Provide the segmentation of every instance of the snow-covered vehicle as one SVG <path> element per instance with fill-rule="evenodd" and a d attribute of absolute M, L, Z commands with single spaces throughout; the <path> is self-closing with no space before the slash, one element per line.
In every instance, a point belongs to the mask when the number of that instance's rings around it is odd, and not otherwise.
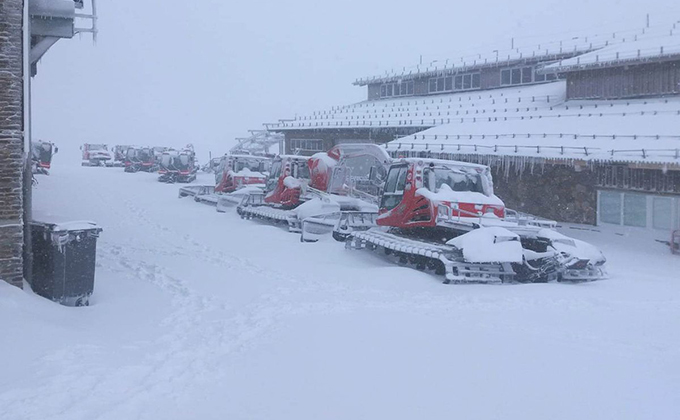
<path fill-rule="evenodd" d="M 114 166 L 114 156 L 108 149 L 107 144 L 86 144 L 81 145 L 82 157 L 82 166 Z"/>
<path fill-rule="evenodd" d="M 604 265 L 605 259 L 601 252 L 590 244 L 567 237 L 538 223 L 522 223 L 505 219 L 505 204 L 494 195 L 492 177 L 487 166 L 452 161 L 428 159 L 401 159 L 390 166 L 381 197 L 377 227 L 364 231 L 352 232 L 346 243 L 347 248 L 378 250 L 389 256 L 396 257 L 400 263 L 411 263 L 421 270 L 431 270 L 445 277 L 445 282 L 542 282 L 554 280 L 577 281 L 596 280 L 605 277 Z"/>
<path fill-rule="evenodd" d="M 300 222 L 298 216 L 298 207 L 312 199 L 309 194 L 310 173 L 308 163 L 309 157 L 294 155 L 279 155 L 273 161 L 269 176 L 266 180 L 266 190 L 258 194 L 254 192 L 248 195 L 237 207 L 238 214 L 245 219 L 256 219 L 286 224 L 291 232 L 300 232 Z M 311 213 L 325 214 L 340 211 L 336 203 L 332 203 L 328 200 L 317 200 L 318 202 L 304 205 L 301 209 L 306 216 L 315 215 L 305 211 L 315 209 Z"/>
<path fill-rule="evenodd" d="M 138 154 L 139 154 L 139 148 L 131 146 L 127 148 L 125 152 L 124 167 L 124 171 L 129 173 L 133 173 L 139 171 L 141 165 Z"/>
<path fill-rule="evenodd" d="M 215 191 L 227 194 L 235 191 L 246 186 L 250 186 L 259 185 L 264 186 L 272 159 L 263 156 L 241 155 L 225 155 L 222 159 L 215 173 Z"/>
<path fill-rule="evenodd" d="M 353 231 L 368 229 L 376 225 L 379 193 L 392 160 L 383 148 L 375 144 L 341 144 L 335 146 L 326 153 L 316 153 L 309 160 L 311 182 L 309 188 L 320 196 L 324 196 L 340 205 L 340 213 L 314 216 L 302 220 L 302 241 L 313 241 L 331 230 L 335 239 L 342 241 Z"/>
<path fill-rule="evenodd" d="M 185 149 L 181 151 L 168 150 L 162 153 L 159 165 L 159 182 L 174 183 L 176 182 L 185 183 L 191 182 L 196 179 L 196 175 L 195 156 L 193 150 Z"/>
<path fill-rule="evenodd" d="M 241 203 L 250 193 L 261 194 L 264 188 L 271 164 L 271 158 L 265 156 L 228 154 L 220 157 L 220 162 L 215 171 L 215 185 L 191 186 L 180 188 L 179 197 L 193 196 L 195 201 L 215 206 L 220 213 Z"/>
<path fill-rule="evenodd" d="M 124 165 L 125 169 L 124 170 L 131 173 L 140 171 L 147 172 L 153 172 L 157 170 L 158 166 L 156 162 L 156 159 L 151 148 L 145 147 L 140 148 L 134 147 L 129 147 L 126 152 L 126 156 Z"/>
<path fill-rule="evenodd" d="M 133 146 L 125 145 L 115 145 L 113 151 L 113 160 L 114 158 L 113 166 L 120 167 L 126 166 L 125 165 L 127 150 Z"/>
<path fill-rule="evenodd" d="M 309 158 L 300 156 L 282 156 L 274 160 L 270 177 L 268 178 L 266 194 L 253 194 L 237 208 L 239 213 L 243 218 L 255 218 L 287 223 L 290 231 L 301 232 L 301 241 L 317 241 L 321 236 L 333 231 L 336 239 L 344 239 L 351 231 L 368 229 L 374 225 L 378 213 L 377 198 L 379 189 L 391 159 L 383 149 L 373 144 L 344 144 L 336 146 L 326 153 L 318 153 Z"/>
<path fill-rule="evenodd" d="M 206 164 L 201 167 L 201 170 L 206 173 L 212 173 L 216 172 L 220 165 L 221 161 L 222 158 L 218 157 L 214 158 L 211 158 Z"/>
<path fill-rule="evenodd" d="M 57 153 L 58 149 L 53 143 L 38 140 L 32 142 L 32 153 L 33 173 L 48 174 L 51 167 L 52 156 Z"/>

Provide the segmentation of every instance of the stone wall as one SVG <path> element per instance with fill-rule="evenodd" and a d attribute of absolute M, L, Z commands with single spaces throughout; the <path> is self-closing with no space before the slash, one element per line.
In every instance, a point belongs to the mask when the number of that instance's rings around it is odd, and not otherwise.
<path fill-rule="evenodd" d="M 21 287 L 23 276 L 23 261 L 22 257 L 23 241 L 23 205 L 22 190 L 24 142 L 23 133 L 23 33 L 22 29 L 23 17 L 23 0 L 0 0 L 0 279 Z"/>
<path fill-rule="evenodd" d="M 548 164 L 544 166 L 535 166 L 533 172 L 527 169 L 521 172 L 507 171 L 499 167 L 491 167 L 494 180 L 495 193 L 502 198 L 507 207 L 561 222 L 565 222 L 595 225 L 597 214 L 597 200 L 596 181 L 597 177 L 595 171 L 585 168 L 578 171 L 572 166 Z"/>

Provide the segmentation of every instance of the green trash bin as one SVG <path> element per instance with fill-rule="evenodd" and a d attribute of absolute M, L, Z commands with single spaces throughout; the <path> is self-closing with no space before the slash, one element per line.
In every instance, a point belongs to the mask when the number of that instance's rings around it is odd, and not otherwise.
<path fill-rule="evenodd" d="M 32 276 L 30 283 L 34 293 L 66 306 L 89 306 L 89 297 L 93 294 L 96 258 L 96 245 L 97 239 L 102 229 L 92 222 L 80 222 L 52 223 L 36 221 L 30 222 L 33 260 L 32 265 Z"/>

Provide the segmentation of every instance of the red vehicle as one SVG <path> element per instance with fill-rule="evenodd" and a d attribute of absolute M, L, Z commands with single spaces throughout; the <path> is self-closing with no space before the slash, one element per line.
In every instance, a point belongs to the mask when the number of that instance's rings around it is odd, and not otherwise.
<path fill-rule="evenodd" d="M 377 199 L 378 191 L 375 185 L 383 182 L 388 168 L 392 160 L 383 148 L 375 144 L 350 144 L 336 145 L 326 153 L 318 153 L 309 158 L 310 175 L 311 181 L 310 186 L 318 190 L 339 195 L 351 195 L 355 191 L 360 191 L 373 196 Z"/>
<path fill-rule="evenodd" d="M 311 180 L 310 189 L 315 189 L 319 195 L 325 195 L 340 206 L 340 212 L 309 217 L 302 221 L 302 241 L 314 241 L 332 229 L 335 240 L 344 241 L 352 231 L 368 229 L 376 225 L 379 195 L 392 159 L 383 148 L 375 144 L 339 144 L 326 153 L 318 153 L 309 158 L 310 176 Z"/>
<path fill-rule="evenodd" d="M 47 174 L 49 169 L 51 168 L 51 162 L 53 155 L 57 153 L 58 149 L 53 143 L 42 141 L 34 141 L 32 144 L 32 159 L 34 163 L 34 173 L 40 173 Z"/>
<path fill-rule="evenodd" d="M 158 181 L 168 183 L 189 183 L 196 179 L 196 175 L 197 169 L 195 165 L 195 155 L 193 149 L 185 149 L 181 151 L 168 150 L 163 153 L 160 159 L 159 168 L 158 172 L 159 176 Z"/>
<path fill-rule="evenodd" d="M 221 160 L 215 176 L 216 180 L 215 192 L 224 193 L 230 193 L 245 186 L 262 185 L 266 183 L 267 178 L 266 174 L 269 170 L 271 159 L 263 156 L 243 155 L 225 155 Z"/>
<path fill-rule="evenodd" d="M 245 202 L 241 203 L 237 208 L 237 213 L 243 218 L 250 219 L 255 218 L 278 223 L 286 223 L 291 231 L 299 231 L 300 226 L 295 209 L 310 197 L 306 195 L 310 177 L 308 165 L 308 157 L 293 155 L 277 156 L 273 161 L 270 174 L 266 181 L 266 191 L 262 194 L 250 194 Z"/>
<path fill-rule="evenodd" d="M 126 157 L 127 153 L 127 150 L 132 146 L 122 145 L 116 145 L 113 150 L 114 166 L 124 166 L 125 164 Z"/>
<path fill-rule="evenodd" d="M 131 147 L 127 149 L 124 164 L 125 172 L 136 172 L 141 171 L 148 172 L 152 172 L 156 171 L 158 166 L 154 155 L 149 147 L 139 148 Z"/>
<path fill-rule="evenodd" d="M 491 214 L 500 219 L 505 217 L 505 208 L 503 202 L 493 194 L 493 187 L 488 167 L 460 162 L 415 159 L 410 160 L 405 159 L 390 167 L 380 205 L 378 225 L 400 227 L 436 227 L 438 207 L 445 207 L 451 216 L 463 218 L 476 218 Z"/>
<path fill-rule="evenodd" d="M 103 144 L 86 144 L 81 145 L 82 155 L 82 166 L 112 166 L 114 161 L 113 154 L 108 149 L 107 145 Z"/>
<path fill-rule="evenodd" d="M 267 192 L 264 198 L 265 203 L 278 206 L 287 209 L 293 208 L 301 204 L 302 189 L 309 184 L 310 176 L 307 157 L 291 155 L 282 155 L 273 160 L 270 175 L 268 178 L 266 187 Z"/>
<path fill-rule="evenodd" d="M 157 170 L 157 166 L 156 157 L 152 148 L 145 147 L 138 150 L 139 165 L 140 164 L 139 170 L 146 172 L 153 172 Z"/>
<path fill-rule="evenodd" d="M 377 227 L 363 232 L 353 232 L 347 243 L 348 248 L 360 249 L 383 250 L 386 255 L 396 256 L 401 263 L 410 263 L 422 270 L 430 269 L 446 277 L 446 282 L 543 282 L 551 280 L 596 280 L 606 276 L 602 267 L 605 261 L 601 253 L 591 245 L 565 236 L 544 227 L 505 220 L 505 205 L 494 193 L 489 167 L 461 162 L 429 159 L 402 159 L 390 166 L 381 197 Z"/>

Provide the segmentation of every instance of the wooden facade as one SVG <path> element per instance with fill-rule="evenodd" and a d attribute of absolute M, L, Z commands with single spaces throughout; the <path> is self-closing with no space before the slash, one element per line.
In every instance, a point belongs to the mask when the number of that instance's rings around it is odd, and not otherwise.
<path fill-rule="evenodd" d="M 680 94 L 680 61 L 673 61 L 620 66 L 570 72 L 567 76 L 567 99 L 616 99 L 671 95 Z"/>
<path fill-rule="evenodd" d="M 287 130 L 283 132 L 285 135 L 285 154 L 291 154 L 297 151 L 301 154 L 309 155 L 321 151 L 327 151 L 335 145 L 342 143 L 370 143 L 383 144 L 391 141 L 399 137 L 408 136 L 431 127 L 394 127 L 372 128 L 360 128 L 326 129 L 322 128 L 310 130 Z M 297 147 L 298 144 L 312 144 L 317 146 L 312 149 L 303 147 Z M 304 142 L 304 140 L 311 140 L 316 142 Z"/>

